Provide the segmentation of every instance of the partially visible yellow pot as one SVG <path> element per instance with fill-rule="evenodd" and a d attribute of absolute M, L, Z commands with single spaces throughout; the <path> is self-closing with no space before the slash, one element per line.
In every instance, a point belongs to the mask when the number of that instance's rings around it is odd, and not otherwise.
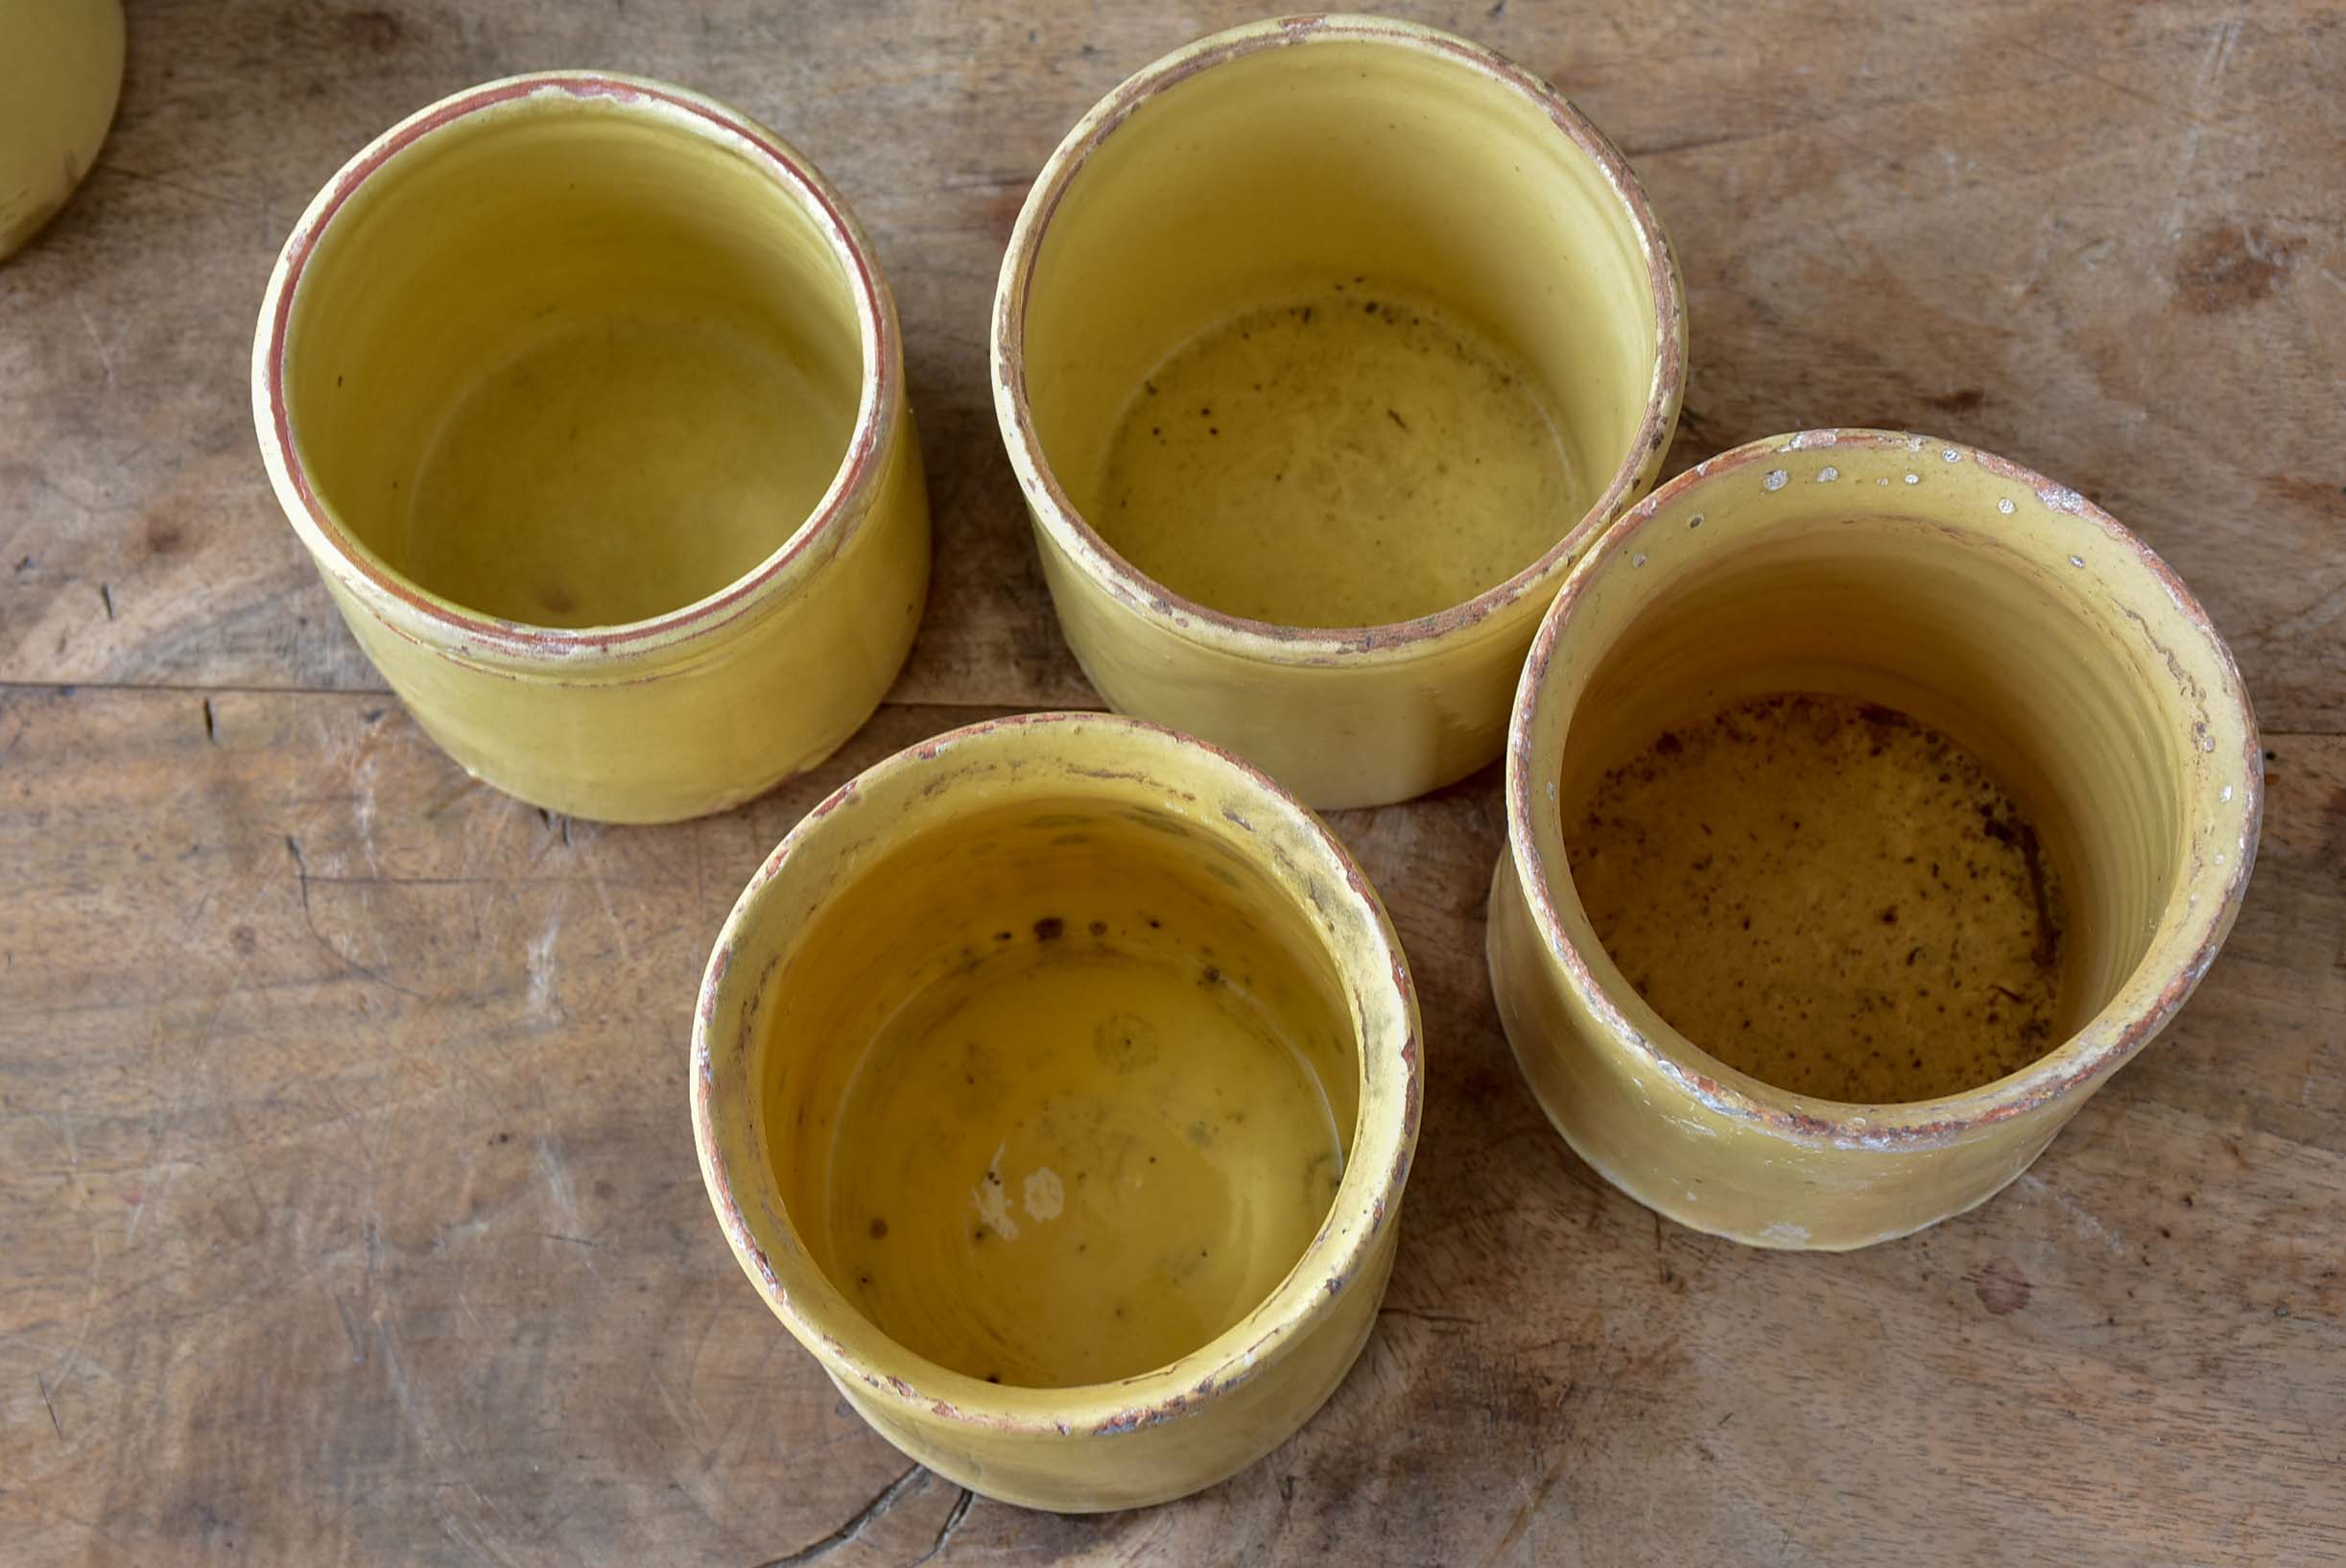
<path fill-rule="evenodd" d="M 2231 656 L 2191 594 L 2142 542 L 2075 493 L 1994 456 L 1932 439 L 1868 431 L 1814 431 L 1748 445 L 1696 465 L 1636 508 L 1575 571 L 1548 617 L 1523 676 L 1506 756 L 1507 845 L 1489 900 L 1488 959 L 1503 1021 L 1531 1087 L 1574 1151 L 1633 1198 L 1688 1225 L 1762 1246 L 1846 1249 L 1908 1233 L 1979 1203 L 2022 1173 L 2088 1097 L 2170 1020 L 2212 962 L 2246 889 L 2259 828 L 2262 767 L 2256 725 Z M 2022 1070 L 1967 1092 L 1907 1104 L 1851 1105 L 1789 1094 L 1728 1067 L 1678 1033 L 1632 988 L 1598 942 L 1573 886 L 1559 814 L 1607 764 L 1665 725 L 1775 691 L 1821 692 L 1888 705 L 1953 736 L 2001 778 L 2040 831 L 2070 908 L 2063 984 L 2070 1036 Z"/>
<path fill-rule="evenodd" d="M 927 586 L 928 517 L 893 305 L 869 247 L 837 193 L 794 151 L 735 110 L 670 85 L 602 73 L 564 72 L 488 83 L 417 112 L 359 154 L 323 189 L 290 236 L 267 290 L 253 355 L 254 416 L 273 487 L 359 641 L 428 732 L 474 775 L 537 805 L 594 819 L 652 822 L 699 815 L 758 794 L 826 756 L 868 717 L 907 655 Z"/>
<path fill-rule="evenodd" d="M 995 300 L 993 354 L 998 419 L 1030 507 L 1061 628 L 1094 685 L 1119 709 L 1179 726 L 1244 755 L 1321 809 L 1396 801 L 1461 776 L 1499 755 L 1509 692 L 1539 616 L 1577 553 L 1650 484 L 1675 424 L 1686 360 L 1681 291 L 1667 242 L 1621 153 L 1549 85 L 1495 53 L 1446 33 L 1381 17 L 1323 16 L 1262 22 L 1207 37 L 1142 70 L 1087 113 L 1046 164 L 1014 227 Z M 1519 472 L 1526 455 L 1552 445 L 1555 471 Z M 1308 482 L 1315 501 L 1291 516 L 1276 510 Z M 1486 345 L 1429 350 L 1410 364 L 1393 344 Z M 1385 606 L 1377 624 L 1352 624 L 1363 606 Z M 1451 582 L 1456 599 L 1418 590 Z"/>
<path fill-rule="evenodd" d="M 696 1010 L 690 1085 L 696 1141 L 711 1200 L 738 1260 L 775 1313 L 869 1422 L 912 1458 L 992 1498 L 1068 1512 L 1139 1506 L 1195 1491 L 1253 1461 L 1291 1435 L 1333 1391 L 1370 1333 L 1389 1270 L 1422 1098 L 1418 1010 L 1403 954 L 1376 895 L 1328 829 L 1268 779 L 1222 752 L 1156 726 L 1103 714 L 1039 714 L 978 724 L 895 755 L 850 782 L 798 823 L 752 880 L 720 934 Z"/>
<path fill-rule="evenodd" d="M 10 0 L 0 8 L 0 260 L 14 252 L 60 208 L 94 164 L 117 106 L 125 61 L 125 21 L 119 0 Z"/>

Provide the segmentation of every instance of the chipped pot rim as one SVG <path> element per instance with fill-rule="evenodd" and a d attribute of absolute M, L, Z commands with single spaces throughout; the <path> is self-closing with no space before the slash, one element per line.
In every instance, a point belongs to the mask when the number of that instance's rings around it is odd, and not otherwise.
<path fill-rule="evenodd" d="M 694 1011 L 688 1078 L 694 1138 L 706 1189 L 735 1258 L 785 1327 L 835 1378 L 883 1406 L 987 1432 L 1062 1438 L 1115 1436 L 1206 1413 L 1219 1398 L 1296 1345 L 1369 1263 L 1394 1223 L 1415 1150 L 1423 1101 L 1422 1030 L 1413 979 L 1390 918 L 1352 854 L 1322 820 L 1263 772 L 1219 747 L 1152 722 L 1093 710 L 1019 713 L 978 722 L 900 749 L 848 780 L 795 823 L 746 884 L 715 941 Z M 782 1207 L 769 1163 L 738 1183 L 720 1144 L 718 1102 L 742 1095 L 739 1063 L 720 1064 L 716 1042 L 734 958 L 797 853 L 822 836 L 843 830 L 862 807 L 894 806 L 936 788 L 955 755 L 1017 775 L 1021 737 L 1041 730 L 1139 744 L 1146 755 L 1114 757 L 1103 770 L 1065 763 L 1056 784 L 1078 790 L 1086 776 L 1162 789 L 1167 807 L 1200 828 L 1264 846 L 1248 858 L 1303 913 L 1354 1011 L 1363 1084 L 1350 1155 L 1326 1216 L 1290 1271 L 1239 1322 L 1174 1362 L 1121 1380 L 1052 1389 L 994 1384 L 943 1366 L 895 1341 L 852 1306 L 808 1253 Z M 1182 775 L 1202 767 L 1235 787 L 1246 809 L 1206 816 Z M 749 1224 L 744 1203 L 764 1200 L 781 1246 L 769 1252 Z M 739 1013 L 743 1029 L 751 1025 L 761 975 Z M 902 830 L 894 813 L 872 834 L 890 839 Z M 1271 829 L 1291 835 L 1300 858 L 1278 847 Z M 1371 1072 L 1392 1075 L 1373 1094 Z"/>
<path fill-rule="evenodd" d="M 1898 1150 L 1944 1146 L 2052 1102 L 2112 1071 L 2168 1025 L 2213 962 L 2246 891 L 2262 825 L 2262 746 L 2252 707 L 2230 651 L 2189 588 L 2145 543 L 2093 501 L 2020 464 L 1962 443 L 1908 432 L 1827 428 L 1765 438 L 1703 461 L 1657 488 L 1625 514 L 1576 567 L 1542 624 L 1521 677 L 1509 725 L 1504 780 L 1508 852 L 1542 943 L 1570 991 L 1616 1044 L 1633 1052 L 1706 1109 L 1789 1140 L 1825 1147 Z M 2194 842 L 2217 832 L 2213 811 L 2185 810 L 2186 835 L 2194 841 L 2190 866 L 2170 890 L 2163 914 L 2182 901 L 2188 914 L 2152 943 L 2104 1005 L 2063 1041 L 2018 1071 L 1975 1088 L 1931 1099 L 1876 1105 L 1835 1101 L 1785 1091 L 1720 1062 L 1665 1024 L 1654 1038 L 1639 1029 L 1599 982 L 1584 952 L 1562 915 L 1539 841 L 1540 799 L 1534 735 L 1551 697 L 1550 666 L 1576 607 L 1613 561 L 1642 565 L 1648 532 L 1685 512 L 1698 526 L 1694 500 L 1729 482 L 1784 489 L 1786 454 L 1928 454 L 1906 481 L 1916 486 L 1938 465 L 1970 463 L 2014 487 L 1973 530 L 1987 535 L 2025 501 L 2052 515 L 2052 527 L 2097 537 L 2097 553 L 2115 545 L 2120 569 L 2141 576 L 2112 591 L 2168 633 L 2198 638 L 2220 680 L 2199 707 L 2226 709 L 2241 729 L 2239 779 L 2216 798 L 2240 812 L 2238 851 L 2203 864 Z M 1828 463 L 1812 472 L 1812 480 L 1841 477 Z M 2206 750 L 2216 745 L 2203 721 L 2199 730 Z"/>
<path fill-rule="evenodd" d="M 1042 529 L 1086 576 L 1130 610 L 1190 641 L 1270 664 L 1385 663 L 1412 659 L 1538 607 L 1584 546 L 1621 512 L 1637 487 L 1648 455 L 1666 448 L 1677 424 L 1686 370 L 1683 294 L 1673 252 L 1643 187 L 1621 150 L 1549 82 L 1495 50 L 1438 28 L 1375 15 L 1332 13 L 1274 18 L 1235 27 L 1194 41 L 1143 67 L 1092 106 L 1053 152 L 1023 204 L 1007 248 L 995 298 L 990 344 L 996 415 L 1018 481 Z M 1550 549 L 1511 577 L 1462 603 L 1411 619 L 1371 626 L 1325 628 L 1291 626 L 1224 613 L 1184 596 L 1140 571 L 1086 522 L 1051 467 L 1034 426 L 1027 388 L 1026 325 L 1035 265 L 1056 210 L 1095 152 L 1149 102 L 1206 71 L 1250 55 L 1324 44 L 1365 44 L 1411 50 L 1483 78 L 1529 102 L 1579 154 L 1594 164 L 1628 223 L 1644 261 L 1653 309 L 1654 367 L 1637 429 L 1604 488 Z"/>
<path fill-rule="evenodd" d="M 264 463 L 282 511 L 331 577 L 394 630 L 454 657 L 520 674 L 592 674 L 686 644 L 787 595 L 850 536 L 870 507 L 902 401 L 902 357 L 894 307 L 869 243 L 843 199 L 806 157 L 773 132 L 732 107 L 669 83 L 606 70 L 552 70 L 488 81 L 425 106 L 382 133 L 345 162 L 311 201 L 282 247 L 265 292 L 251 359 L 253 413 Z M 704 141 L 739 158 L 820 231 L 853 305 L 862 362 L 856 414 L 845 449 L 822 497 L 781 543 L 747 572 L 697 600 L 646 620 L 579 628 L 555 628 L 488 615 L 438 595 L 391 566 L 351 531 L 311 480 L 287 393 L 287 364 L 296 310 L 308 267 L 346 203 L 418 145 L 470 120 L 477 134 L 493 132 L 479 117 L 581 111 L 627 115 L 649 127 Z"/>

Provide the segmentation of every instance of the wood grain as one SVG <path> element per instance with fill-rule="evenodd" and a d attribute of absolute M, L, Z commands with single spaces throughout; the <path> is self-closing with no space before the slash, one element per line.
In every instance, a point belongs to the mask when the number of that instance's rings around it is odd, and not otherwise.
<path fill-rule="evenodd" d="M 1694 383 L 1673 469 L 1741 439 L 1818 422 L 1908 424 L 2000 450 L 2077 486 L 2142 531 L 2193 584 L 2239 653 L 2272 747 L 2263 855 L 2233 941 L 2176 1027 L 2089 1105 L 2028 1176 L 1982 1210 L 1909 1241 L 1838 1258 L 1764 1255 L 1667 1225 L 1600 1183 L 1548 1130 L 1500 1039 L 1481 969 L 1481 899 L 1501 840 L 1494 778 L 1336 822 L 1390 903 L 1425 994 L 1430 1102 L 1388 1308 L 1361 1366 L 1322 1414 L 1268 1461 L 1190 1502 L 1070 1521 L 981 1503 L 905 1462 L 855 1419 L 742 1280 L 706 1211 L 683 1111 L 687 1008 L 711 938 L 748 871 L 819 793 L 890 750 L 992 710 L 1094 701 L 1055 634 L 987 402 L 982 333 L 1001 243 L 1031 175 L 1065 128 L 1122 74 L 1243 8 L 609 4 L 134 4 L 123 114 L 91 182 L 0 284 L 0 1563 L 368 1563 L 1173 1561 L 2302 1564 L 2346 1555 L 2346 10 L 1954 1 L 1862 24 L 1828 5 L 1400 6 L 1501 45 L 1554 80 L 1630 151 L 1681 253 L 1693 316 Z M 819 773 L 729 815 L 672 829 L 608 830 L 544 817 L 464 780 L 379 689 L 268 498 L 250 436 L 245 363 L 264 274 L 293 217 L 344 156 L 409 108 L 486 76 L 567 62 L 645 70 L 730 98 L 798 143 L 845 189 L 873 233 L 901 302 L 933 487 L 939 564 L 927 626 L 893 704 Z"/>

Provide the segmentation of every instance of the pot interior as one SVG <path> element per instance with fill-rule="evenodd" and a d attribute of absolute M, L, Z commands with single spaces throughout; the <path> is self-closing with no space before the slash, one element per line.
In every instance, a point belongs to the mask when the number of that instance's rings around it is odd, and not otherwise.
<path fill-rule="evenodd" d="M 781 549 L 816 509 L 842 464 L 858 412 L 865 358 L 852 287 L 823 229 L 770 168 L 651 108 L 547 90 L 456 118 L 406 146 L 370 173 L 322 228 L 291 305 L 284 375 L 294 440 L 321 503 L 391 571 L 466 610 L 521 623 L 569 629 L 656 618 L 723 589 Z"/>
<path fill-rule="evenodd" d="M 1717 504 L 1706 549 L 1702 514 L 1660 517 L 1572 630 L 1594 672 L 1571 707 L 1555 794 L 1578 915 L 1623 982 L 1699 1050 L 1776 1087 L 1845 1103 L 1908 1103 L 1982 1086 L 2054 1050 L 2109 1002 L 2144 959 L 2185 872 L 2188 718 L 2077 570 L 2019 549 L 1994 533 L 1910 512 L 1846 456 L 1847 480 L 1776 497 L 1765 528 L 1739 532 Z"/>
<path fill-rule="evenodd" d="M 1150 95 L 1091 148 L 1044 219 L 1025 297 L 1025 390 L 1043 459 L 1083 520 L 1141 574 L 1216 611 L 1281 625 L 1326 628 L 1392 624 L 1459 606 L 1529 567 L 1574 531 L 1636 450 L 1656 369 L 1656 298 L 1632 214 L 1600 169 L 1526 93 L 1434 47 L 1318 37 L 1227 57 Z"/>
<path fill-rule="evenodd" d="M 1041 797 L 933 823 L 879 853 L 853 855 L 774 975 L 755 1056 L 763 1137 L 790 1224 L 841 1296 L 898 1343 L 957 1372 L 1009 1385 L 1050 1388 L 1112 1381 L 1166 1366 L 1234 1325 L 1281 1284 L 1327 1217 L 1353 1140 L 1361 1074 L 1358 1038 L 1336 969 L 1300 909 L 1231 845 L 1194 825 L 1144 806 Z"/>

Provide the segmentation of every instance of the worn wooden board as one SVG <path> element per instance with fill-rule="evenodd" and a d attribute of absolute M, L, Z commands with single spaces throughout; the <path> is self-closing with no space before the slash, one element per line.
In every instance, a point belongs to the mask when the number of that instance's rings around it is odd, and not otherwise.
<path fill-rule="evenodd" d="M 2183 1018 L 2005 1196 L 1920 1238 L 1840 1259 L 1757 1254 L 1660 1223 L 1592 1176 L 1545 1128 L 1499 1037 L 1480 962 L 1484 880 L 1500 841 L 1493 779 L 1337 821 L 1391 904 L 1421 983 L 1430 1033 L 1429 1112 L 1388 1308 L 1361 1366 L 1321 1416 L 1270 1460 L 1194 1501 L 1069 1521 L 963 1500 L 865 1431 L 741 1280 L 705 1209 L 683 1109 L 688 1001 L 715 929 L 748 870 L 818 793 L 894 748 L 1001 707 L 1093 701 L 1053 628 L 985 397 L 983 330 L 999 248 L 1030 177 L 1066 126 L 1129 67 L 1245 12 L 1235 6 L 460 4 L 134 4 L 125 107 L 99 172 L 47 235 L 0 273 L 0 1563 L 897 1563 L 934 1559 L 2297 1564 L 2346 1559 L 2346 11 L 1947 2 L 1863 24 L 1824 4 L 1400 7 L 1496 42 L 1555 79 L 1631 152 L 1682 254 L 1694 321 L 1691 413 L 1671 466 L 1744 438 L 1818 421 L 1908 424 L 2002 450 L 2075 485 L 2139 527 L 2192 582 L 2239 652 L 2273 749 L 2263 857 L 2234 940 Z M 471 785 L 420 737 L 348 641 L 265 491 L 249 433 L 244 366 L 264 273 L 295 213 L 344 154 L 407 109 L 482 77 L 561 62 L 616 65 L 675 78 L 743 104 L 818 159 L 871 226 L 902 305 L 936 508 L 937 587 L 899 700 L 820 773 L 722 819 L 655 831 L 565 824 Z"/>

